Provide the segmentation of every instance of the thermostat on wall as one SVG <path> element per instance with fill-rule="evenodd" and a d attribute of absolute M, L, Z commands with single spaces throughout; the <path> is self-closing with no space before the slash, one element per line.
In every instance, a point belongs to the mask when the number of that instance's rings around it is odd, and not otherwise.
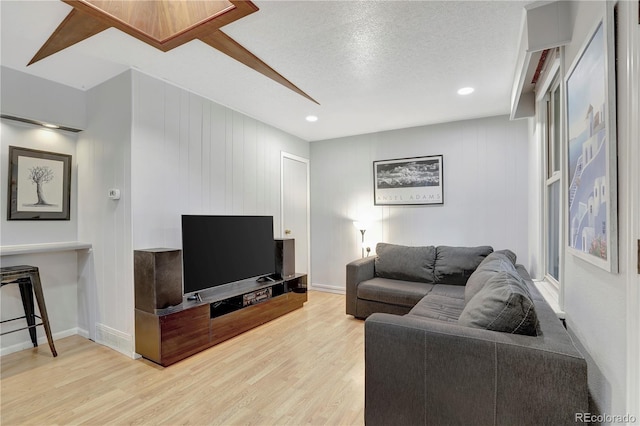
<path fill-rule="evenodd" d="M 115 200 L 119 200 L 120 198 L 120 190 L 118 189 L 109 189 L 108 192 L 108 197 L 111 199 Z"/>

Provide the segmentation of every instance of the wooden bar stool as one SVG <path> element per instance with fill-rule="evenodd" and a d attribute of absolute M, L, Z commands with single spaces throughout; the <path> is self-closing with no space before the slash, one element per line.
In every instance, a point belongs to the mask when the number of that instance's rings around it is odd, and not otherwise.
<path fill-rule="evenodd" d="M 0 333 L 2 335 L 28 329 L 33 343 L 34 347 L 38 347 L 35 327 L 43 324 L 51 352 L 55 358 L 57 355 L 52 336 L 39 274 L 38 268 L 33 266 L 21 265 L 0 268 L 1 274 L 1 283 L 0 287 L 11 284 L 15 284 L 19 285 L 25 316 L 0 321 L 2 323 L 23 319 L 27 320 L 27 327 L 22 328 L 6 332 Z M 35 315 L 33 296 L 34 292 L 40 312 L 40 316 Z M 36 318 L 40 319 L 41 323 L 36 323 Z"/>

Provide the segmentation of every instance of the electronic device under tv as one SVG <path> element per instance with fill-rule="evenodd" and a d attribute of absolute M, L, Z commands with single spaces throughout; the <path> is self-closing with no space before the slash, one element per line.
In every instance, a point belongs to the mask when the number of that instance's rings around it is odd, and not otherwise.
<path fill-rule="evenodd" d="M 240 281 L 271 276 L 275 271 L 275 261 L 273 223 L 273 216 L 227 216 L 183 215 L 182 220 L 183 291 L 185 295 L 200 292 L 204 290 Z"/>

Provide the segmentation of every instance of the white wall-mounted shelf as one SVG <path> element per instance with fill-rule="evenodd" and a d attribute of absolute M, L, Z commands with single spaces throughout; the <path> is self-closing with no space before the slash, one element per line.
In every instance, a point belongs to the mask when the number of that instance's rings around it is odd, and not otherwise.
<path fill-rule="evenodd" d="M 34 244 L 14 245 L 0 246 L 0 256 L 43 253 L 64 251 L 87 250 L 92 250 L 92 244 L 76 241 L 70 242 L 62 242 L 50 243 Z"/>

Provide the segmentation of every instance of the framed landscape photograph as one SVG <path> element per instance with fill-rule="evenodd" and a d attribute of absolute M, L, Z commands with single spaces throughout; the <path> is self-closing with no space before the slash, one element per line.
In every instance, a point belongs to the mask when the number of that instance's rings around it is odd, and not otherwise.
<path fill-rule="evenodd" d="M 48 152 L 18 147 L 9 146 L 9 169 L 8 205 L 7 220 L 70 220 L 71 165 L 73 160 L 71 155 Z"/>
<path fill-rule="evenodd" d="M 374 161 L 374 205 L 422 205 L 443 204 L 443 155 Z"/>
<path fill-rule="evenodd" d="M 565 78 L 567 105 L 568 215 L 568 244 L 570 253 L 610 272 L 617 272 L 618 267 L 617 204 L 616 122 L 615 107 L 616 103 L 615 80 L 613 12 L 608 4 L 602 18 L 591 32 Z"/>

